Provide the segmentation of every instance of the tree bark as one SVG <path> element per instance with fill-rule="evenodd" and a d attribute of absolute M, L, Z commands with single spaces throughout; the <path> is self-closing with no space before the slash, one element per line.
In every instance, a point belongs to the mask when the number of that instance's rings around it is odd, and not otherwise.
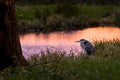
<path fill-rule="evenodd" d="M 17 29 L 17 25 L 15 13 L 15 7 L 13 1 L 14 0 L 5 0 L 1 2 L 0 0 L 0 69 L 3 69 L 11 65 L 17 66 L 21 66 L 29 64 L 28 63 L 23 56 L 22 53 L 20 42 Z"/>

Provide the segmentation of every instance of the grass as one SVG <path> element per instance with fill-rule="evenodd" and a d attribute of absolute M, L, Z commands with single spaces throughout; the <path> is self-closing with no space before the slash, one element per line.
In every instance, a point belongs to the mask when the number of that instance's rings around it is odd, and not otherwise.
<path fill-rule="evenodd" d="M 30 20 L 31 20 L 35 19 L 37 15 L 42 15 L 46 14 L 46 11 L 50 13 L 51 14 L 55 14 L 53 13 L 55 9 L 54 10 L 55 6 L 53 5 L 48 5 L 50 6 L 46 5 L 42 5 L 34 6 L 30 5 L 26 6 L 20 6 L 16 5 L 16 13 L 17 19 Z M 37 14 L 35 13 L 38 12 Z"/>
<path fill-rule="evenodd" d="M 113 12 L 113 10 L 114 10 L 118 7 L 112 6 L 113 7 L 109 6 L 101 6 L 95 5 L 97 6 L 89 6 L 85 5 L 85 6 L 78 5 L 74 5 L 72 6 L 67 8 L 66 6 L 52 5 L 40 5 L 34 6 L 30 5 L 26 6 L 17 6 L 16 4 L 16 8 L 17 18 L 20 19 L 26 19 L 24 20 L 29 19 L 34 19 L 35 17 L 35 16 L 41 15 L 45 15 L 43 14 L 49 13 L 45 16 L 58 15 L 56 14 L 63 15 L 61 14 L 68 16 L 66 15 L 78 16 L 82 14 L 89 17 L 98 19 L 99 18 L 103 18 L 101 17 L 106 16 L 106 14 L 109 14 Z M 37 15 L 36 15 L 36 11 L 37 11 Z M 72 12 L 70 11 L 74 11 L 74 13 Z M 60 9 L 61 11 L 61 12 L 59 11 Z"/>
<path fill-rule="evenodd" d="M 33 6 L 23 6 L 25 7 L 20 6 L 16 6 L 16 15 L 17 19 L 21 19 L 30 20 L 35 18 L 34 10 L 35 9 L 31 7 Z"/>
<path fill-rule="evenodd" d="M 93 18 L 98 19 L 111 15 L 109 14 L 113 14 L 111 13 L 117 8 L 114 6 L 88 6 L 87 5 L 79 7 L 81 8 L 82 13 L 90 18 Z"/>
<path fill-rule="evenodd" d="M 20 67 L 12 68 L 8 68 L 0 72 L 0 79 L 3 80 L 120 80 L 120 75 L 119 77 L 120 71 L 120 53 L 119 55 L 120 45 L 119 47 L 120 42 L 115 40 L 116 41 L 103 42 L 105 41 L 97 42 L 95 44 L 96 54 L 92 56 L 87 56 L 85 55 L 76 57 L 72 55 L 66 56 L 65 56 L 64 52 L 59 51 L 57 50 L 53 52 L 50 52 L 48 49 L 47 52 L 49 54 L 44 54 L 39 57 L 37 55 L 30 58 L 32 59 L 28 60 L 30 63 L 30 65 L 26 67 Z"/>

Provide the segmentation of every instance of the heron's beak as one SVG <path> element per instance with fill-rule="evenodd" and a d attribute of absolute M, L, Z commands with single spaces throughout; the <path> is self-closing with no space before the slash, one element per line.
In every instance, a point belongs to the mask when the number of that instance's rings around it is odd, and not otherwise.
<path fill-rule="evenodd" d="M 77 42 L 81 42 L 79 41 L 74 41 Z"/>

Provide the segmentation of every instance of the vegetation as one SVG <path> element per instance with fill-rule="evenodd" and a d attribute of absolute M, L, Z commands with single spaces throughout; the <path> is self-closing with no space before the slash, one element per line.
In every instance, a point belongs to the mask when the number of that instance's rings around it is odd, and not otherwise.
<path fill-rule="evenodd" d="M 21 5 L 33 5 L 46 4 L 67 4 L 65 3 L 71 4 L 75 4 L 88 5 L 115 5 L 120 6 L 120 0 L 108 0 L 110 1 L 106 0 L 14 0 L 16 4 Z"/>
<path fill-rule="evenodd" d="M 66 56 L 65 57 L 65 53 L 58 50 L 51 52 L 48 49 L 46 54 L 43 53 L 39 58 L 37 55 L 33 57 L 31 57 L 30 61 L 29 59 L 30 65 L 26 67 L 20 67 L 12 68 L 8 67 L 8 68 L 2 71 L 0 71 L 0 79 L 3 80 L 110 80 L 120 80 L 120 75 L 119 77 L 120 71 L 120 53 L 119 55 L 120 45 L 119 47 L 120 42 L 116 40 L 115 41 L 111 42 L 113 41 L 103 42 L 105 41 L 97 42 L 95 44 L 96 54 L 92 56 L 88 56 L 84 55 L 75 57 L 73 54 L 75 53 L 71 53 L 71 55 Z"/>
<path fill-rule="evenodd" d="M 92 5 L 94 6 L 82 5 L 84 6 L 78 5 L 71 5 L 65 4 L 67 5 L 61 4 L 57 4 L 59 5 L 38 5 L 34 6 L 32 5 L 24 6 L 20 6 L 16 5 L 16 9 L 17 17 L 18 19 L 33 20 L 34 18 L 38 18 L 38 19 L 42 17 L 46 17 L 54 15 L 60 15 L 66 17 L 77 16 L 81 15 L 85 15 L 89 17 L 98 19 L 106 16 L 110 16 L 106 14 L 112 14 L 113 11 L 117 8 L 119 7 L 113 6 L 104 6 L 94 5 L 96 6 Z M 71 16 L 68 16 L 69 15 Z"/>
<path fill-rule="evenodd" d="M 90 6 L 86 5 L 80 6 L 82 5 L 76 5 L 60 4 L 56 4 L 54 5 L 40 5 L 32 6 L 34 5 L 20 6 L 16 5 L 16 11 L 18 23 L 18 28 L 20 33 L 31 32 L 31 31 L 36 32 L 45 32 L 58 31 L 63 30 L 61 31 L 66 31 L 82 29 L 84 28 L 98 26 L 115 26 L 119 27 L 120 26 L 119 17 L 120 12 L 119 11 L 120 7 L 114 6 L 102 6 L 96 5 Z"/>

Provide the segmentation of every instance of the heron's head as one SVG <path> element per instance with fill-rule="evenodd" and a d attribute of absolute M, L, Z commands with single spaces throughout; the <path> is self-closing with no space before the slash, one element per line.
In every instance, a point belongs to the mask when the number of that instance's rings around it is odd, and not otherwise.
<path fill-rule="evenodd" d="M 77 42 L 85 42 L 87 40 L 83 39 L 78 40 L 80 41 L 74 41 Z"/>

